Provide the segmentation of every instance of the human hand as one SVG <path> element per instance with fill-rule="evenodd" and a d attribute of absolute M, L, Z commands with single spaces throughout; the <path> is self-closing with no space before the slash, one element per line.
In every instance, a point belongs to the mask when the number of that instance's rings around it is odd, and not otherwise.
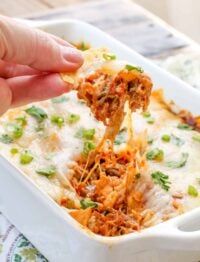
<path fill-rule="evenodd" d="M 83 59 L 80 52 L 64 40 L 54 36 L 38 30 L 30 28 L 9 18 L 0 15 L 0 115 L 10 108 L 20 106 L 28 103 L 47 99 L 56 96 L 58 96 L 70 90 L 72 86 L 61 80 L 59 72 L 72 72 L 79 68 L 83 64 Z"/>

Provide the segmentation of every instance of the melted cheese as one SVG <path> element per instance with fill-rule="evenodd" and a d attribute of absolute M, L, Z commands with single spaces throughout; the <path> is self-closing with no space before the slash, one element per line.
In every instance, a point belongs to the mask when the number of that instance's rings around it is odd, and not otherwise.
<path fill-rule="evenodd" d="M 0 143 L 0 151 L 2 155 L 9 159 L 12 163 L 20 168 L 42 190 L 52 197 L 56 201 L 60 203 L 61 199 L 66 196 L 71 199 L 75 200 L 78 207 L 79 200 L 69 182 L 70 173 L 69 168 L 72 165 L 75 158 L 82 153 L 84 141 L 75 135 L 80 128 L 84 128 L 88 129 L 93 128 L 96 130 L 94 141 L 97 144 L 103 135 L 105 130 L 103 124 L 96 121 L 89 110 L 86 105 L 77 99 L 75 90 L 66 95 L 67 100 L 60 103 L 54 103 L 50 100 L 34 104 L 46 111 L 48 117 L 44 122 L 44 128 L 41 132 L 36 131 L 38 124 L 34 118 L 24 112 L 29 106 L 8 111 L 4 116 L 0 118 L 0 135 L 5 133 L 5 125 L 13 121 L 19 116 L 25 115 L 27 119 L 27 125 L 23 128 L 24 132 L 23 136 L 10 144 L 6 144 Z M 181 121 L 179 117 L 169 111 L 166 105 L 160 102 L 157 96 L 152 95 L 149 109 L 151 116 L 155 119 L 154 123 L 149 124 L 144 116 L 138 112 L 133 114 L 133 127 L 136 134 L 146 131 L 148 137 L 153 138 L 153 143 L 146 149 L 161 148 L 164 152 L 164 160 L 160 162 L 152 161 L 148 161 L 148 167 L 142 176 L 138 181 L 137 186 L 139 191 L 143 192 L 146 200 L 145 205 L 146 209 L 151 209 L 157 214 L 152 219 L 152 224 L 157 223 L 164 220 L 196 207 L 200 205 L 200 197 L 193 197 L 188 194 L 188 186 L 192 185 L 200 192 L 200 186 L 199 182 L 200 174 L 200 142 L 195 141 L 191 138 L 198 132 L 178 129 L 177 126 Z M 104 49 L 99 52 L 86 53 L 86 62 L 76 75 L 68 76 L 75 81 L 77 76 L 83 77 L 100 67 L 106 70 L 119 70 L 124 66 L 125 62 L 120 62 L 106 61 L 102 59 L 102 52 L 107 49 Z M 169 191 L 164 190 L 152 180 L 151 175 L 155 171 L 160 171 L 169 176 L 169 181 L 171 182 Z M 45 167 L 53 164 L 57 169 L 56 175 L 52 178 L 39 175 L 36 170 L 41 167 Z M 170 161 L 180 160 L 182 152 L 189 154 L 186 164 L 180 168 L 169 168 L 166 163 Z M 26 149 L 31 152 L 34 158 L 30 164 L 26 165 L 20 165 L 19 155 Z M 177 145 L 172 140 L 166 144 L 161 138 L 163 134 L 173 135 L 183 141 L 182 145 Z M 61 128 L 51 123 L 51 115 L 57 115 L 63 117 L 65 122 Z M 68 124 L 66 120 L 69 113 L 77 114 L 80 116 L 80 120 L 73 124 Z M 18 148 L 20 153 L 13 155 L 9 152 L 13 148 Z M 116 146 L 116 151 L 123 147 L 123 144 Z M 178 194 L 182 198 L 176 197 Z M 66 81 L 72 81 L 67 78 Z"/>
<path fill-rule="evenodd" d="M 23 171 L 27 175 L 44 191 L 52 197 L 58 202 L 64 196 L 69 196 L 74 199 L 78 200 L 68 181 L 69 169 L 70 164 L 73 164 L 74 158 L 83 152 L 83 140 L 75 136 L 76 132 L 81 128 L 95 128 L 96 132 L 95 137 L 96 144 L 102 136 L 104 132 L 104 126 L 95 120 L 87 107 L 76 98 L 76 93 L 72 92 L 67 95 L 68 101 L 56 104 L 51 101 L 47 101 L 35 104 L 46 111 L 48 118 L 45 122 L 45 127 L 43 132 L 36 132 L 37 122 L 33 117 L 26 115 L 28 123 L 24 128 L 24 135 L 14 143 L 6 145 L 1 143 L 1 154 L 6 157 Z M 146 208 L 149 208 L 156 212 L 158 217 L 162 220 L 164 216 L 172 216 L 177 214 L 181 211 L 173 207 L 174 196 L 177 192 L 182 194 L 183 198 L 178 200 L 182 207 L 181 212 L 189 210 L 200 205 L 200 198 L 188 195 L 188 186 L 193 184 L 200 192 L 200 186 L 198 178 L 200 178 L 200 160 L 200 143 L 191 138 L 198 132 L 191 130 L 182 130 L 177 128 L 178 123 L 180 123 L 180 118 L 168 111 L 166 107 L 158 101 L 152 96 L 149 108 L 151 115 L 156 121 L 152 124 L 148 124 L 146 118 L 140 113 L 133 113 L 133 126 L 137 134 L 146 130 L 148 137 L 153 138 L 153 143 L 149 145 L 147 150 L 155 148 L 161 148 L 164 152 L 164 159 L 162 162 L 148 161 L 148 168 L 145 174 L 138 183 L 138 188 L 146 194 Z M 52 124 L 50 120 L 51 115 L 57 115 L 62 116 L 66 119 L 69 112 L 80 115 L 80 119 L 77 123 L 70 125 L 66 123 L 60 128 Z M 169 176 L 171 184 L 168 192 L 163 190 L 159 185 L 155 185 L 151 178 L 151 173 L 158 170 Z M 11 110 L 0 119 L 0 134 L 4 133 L 4 126 L 18 116 L 25 115 L 23 108 L 15 110 Z M 10 148 L 19 148 L 19 151 L 28 150 L 33 154 L 34 159 L 29 165 L 21 165 L 19 159 L 19 153 L 13 156 L 10 152 Z M 51 179 L 36 173 L 36 170 L 41 167 L 49 166 L 51 163 L 57 167 L 57 173 L 55 177 Z M 190 153 L 186 165 L 180 168 L 168 168 L 165 162 L 173 160 L 179 160 L 183 152 Z M 172 134 L 184 141 L 183 145 L 178 146 L 171 141 L 167 143 L 163 142 L 161 138 L 163 134 Z M 119 148 L 123 146 L 121 145 L 115 147 Z"/>

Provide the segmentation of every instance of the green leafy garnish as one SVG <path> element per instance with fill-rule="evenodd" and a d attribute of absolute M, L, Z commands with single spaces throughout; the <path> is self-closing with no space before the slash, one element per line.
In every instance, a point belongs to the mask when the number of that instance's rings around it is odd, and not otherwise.
<path fill-rule="evenodd" d="M 27 121 L 25 116 L 21 116 L 21 117 L 16 118 L 17 123 L 23 127 L 27 125 Z"/>
<path fill-rule="evenodd" d="M 70 99 L 68 97 L 64 96 L 61 96 L 51 99 L 51 102 L 55 104 L 63 103 L 68 101 Z"/>
<path fill-rule="evenodd" d="M 87 156 L 91 150 L 92 151 L 94 148 L 95 150 L 95 144 L 91 141 L 84 141 L 83 150 L 83 152 L 82 152 L 84 156 Z"/>
<path fill-rule="evenodd" d="M 91 140 L 94 138 L 95 133 L 95 129 L 84 129 L 82 133 L 82 137 L 86 139 Z"/>
<path fill-rule="evenodd" d="M 60 116 L 54 115 L 52 116 L 51 117 L 51 123 L 52 123 L 56 125 L 60 128 L 63 126 L 64 122 L 64 118 Z"/>
<path fill-rule="evenodd" d="M 185 142 L 184 140 L 172 134 L 171 136 L 172 140 L 172 142 L 173 144 L 178 146 L 182 146 Z"/>
<path fill-rule="evenodd" d="M 153 172 L 151 175 L 152 178 L 155 184 L 157 184 L 161 186 L 161 188 L 167 191 L 169 190 L 171 182 L 169 180 L 169 176 L 164 174 L 165 173 L 163 173 L 159 171 L 155 171 L 157 172 Z"/>
<path fill-rule="evenodd" d="M 197 142 L 200 142 L 200 134 L 196 134 L 192 136 L 192 139 Z"/>
<path fill-rule="evenodd" d="M 80 115 L 76 114 L 71 114 L 73 113 L 69 114 L 67 118 L 67 121 L 69 124 L 73 124 L 79 121 L 80 119 Z"/>
<path fill-rule="evenodd" d="M 119 145 L 126 142 L 126 135 L 125 137 L 127 129 L 126 128 L 122 128 L 124 129 L 121 129 L 116 137 L 115 141 L 114 142 L 115 145 Z"/>
<path fill-rule="evenodd" d="M 167 166 L 173 168 L 180 168 L 184 166 L 185 166 L 186 163 L 188 159 L 189 155 L 188 153 L 182 153 L 181 155 L 181 159 L 178 161 L 170 161 L 166 163 Z"/>
<path fill-rule="evenodd" d="M 43 122 L 42 123 L 38 123 L 38 125 L 35 129 L 36 132 L 43 132 L 45 128 L 45 126 Z"/>
<path fill-rule="evenodd" d="M 78 45 L 78 49 L 82 51 L 85 51 L 89 49 L 89 45 L 87 45 L 83 40 L 80 45 L 79 47 Z"/>
<path fill-rule="evenodd" d="M 41 108 L 34 106 L 31 107 L 25 110 L 25 112 L 36 119 L 39 123 L 43 122 L 47 117 L 48 119 L 48 117 L 45 111 Z"/>
<path fill-rule="evenodd" d="M 142 73 L 145 71 L 140 67 L 135 66 L 128 64 L 125 66 L 125 69 L 129 70 L 127 71 L 132 71 L 133 70 L 137 71 L 141 73 Z"/>
<path fill-rule="evenodd" d="M 184 130 L 192 130 L 193 128 L 193 127 L 185 123 L 179 123 L 177 126 L 177 128 Z"/>
<path fill-rule="evenodd" d="M 91 150 L 93 150 L 95 148 L 95 144 L 90 140 L 93 140 L 94 139 L 95 131 L 95 129 L 89 129 L 81 128 L 76 132 L 75 136 L 76 138 L 80 138 L 85 140 L 83 145 L 83 149 L 82 154 L 85 156 L 87 156 Z"/>
<path fill-rule="evenodd" d="M 104 52 L 103 57 L 106 61 L 115 60 L 116 59 L 116 55 L 114 54 L 109 53 L 105 53 Z"/>
<path fill-rule="evenodd" d="M 164 157 L 164 153 L 162 149 L 156 148 L 153 149 L 147 152 L 146 157 L 149 161 L 150 160 L 162 161 Z"/>
<path fill-rule="evenodd" d="M 13 155 L 15 155 L 20 151 L 16 148 L 11 148 L 10 153 Z"/>
<path fill-rule="evenodd" d="M 27 151 L 26 151 L 20 155 L 20 162 L 23 166 L 24 165 L 31 163 L 33 160 L 34 159 L 31 153 Z"/>
<path fill-rule="evenodd" d="M 21 125 L 14 123 L 10 123 L 6 125 L 6 130 L 8 134 L 11 138 L 16 139 L 20 138 L 23 134 L 23 129 Z"/>
<path fill-rule="evenodd" d="M 163 134 L 161 138 L 162 140 L 162 141 L 166 142 L 170 142 L 171 138 L 170 135 L 166 134 Z"/>
<path fill-rule="evenodd" d="M 147 112 L 143 112 L 143 114 L 142 114 L 144 118 L 146 118 L 147 123 L 152 124 L 156 121 L 155 120 L 151 115 L 150 112 L 146 111 Z"/>
<path fill-rule="evenodd" d="M 11 137 L 7 134 L 4 134 L 0 136 L 0 142 L 4 143 L 5 144 L 9 144 L 13 142 L 13 138 Z"/>
<path fill-rule="evenodd" d="M 85 198 L 85 199 L 80 200 L 80 204 L 82 209 L 93 208 L 97 208 L 98 206 L 98 204 L 90 199 L 89 198 Z"/>
<path fill-rule="evenodd" d="M 75 135 L 76 138 L 81 138 L 91 140 L 94 138 L 95 133 L 95 129 L 90 129 L 80 128 Z"/>
<path fill-rule="evenodd" d="M 198 196 L 198 192 L 196 188 L 194 186 L 190 185 L 188 187 L 188 194 L 193 197 L 197 197 Z"/>
<path fill-rule="evenodd" d="M 47 160 L 52 160 L 52 159 L 55 155 L 55 153 L 53 152 L 49 153 L 48 153 L 43 157 Z"/>
<path fill-rule="evenodd" d="M 85 105 L 86 103 L 83 99 L 79 99 L 78 102 L 80 105 Z"/>
<path fill-rule="evenodd" d="M 150 112 L 146 111 L 142 113 L 143 117 L 147 118 L 150 117 L 151 117 L 151 116 Z"/>
<path fill-rule="evenodd" d="M 153 138 L 148 137 L 147 139 L 147 143 L 150 144 L 152 144 L 154 140 Z"/>
<path fill-rule="evenodd" d="M 56 167 L 54 166 L 49 166 L 49 167 L 37 169 L 36 172 L 37 173 L 43 176 L 46 176 L 48 178 L 52 178 L 56 173 Z"/>
<path fill-rule="evenodd" d="M 155 120 L 153 117 L 149 117 L 148 119 L 147 117 L 147 123 L 150 124 L 154 124 Z"/>

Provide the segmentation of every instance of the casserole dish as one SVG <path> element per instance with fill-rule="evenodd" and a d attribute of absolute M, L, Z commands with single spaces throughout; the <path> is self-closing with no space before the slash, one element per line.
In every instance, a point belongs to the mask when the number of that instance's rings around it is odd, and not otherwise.
<path fill-rule="evenodd" d="M 22 176 L 21 171 L 8 162 L 2 155 L 0 161 L 1 176 L 0 191 L 0 209 L 15 226 L 52 262 L 77 261 L 89 262 L 112 261 L 120 262 L 125 259 L 127 262 L 134 261 L 173 261 L 196 261 L 200 256 L 200 233 L 198 229 L 200 225 L 199 221 L 200 209 L 198 208 L 190 212 L 148 229 L 141 232 L 113 238 L 104 237 L 93 234 L 79 225 L 69 216 L 54 202 L 36 187 L 26 176 Z M 194 114 L 199 114 L 200 110 L 199 101 L 200 96 L 199 92 L 172 76 L 166 73 L 130 49 L 94 27 L 83 22 L 72 20 L 66 20 L 64 21 L 39 22 L 31 24 L 44 30 L 62 37 L 71 42 L 78 42 L 82 41 L 90 43 L 93 46 L 106 46 L 121 59 L 127 60 L 143 67 L 146 72 L 151 76 L 156 87 L 161 87 L 164 89 L 166 98 L 175 101 L 177 105 L 190 111 Z"/>

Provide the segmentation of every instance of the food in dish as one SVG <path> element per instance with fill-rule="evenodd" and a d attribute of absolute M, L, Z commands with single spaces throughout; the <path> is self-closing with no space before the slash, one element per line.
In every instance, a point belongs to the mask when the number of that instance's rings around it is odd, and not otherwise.
<path fill-rule="evenodd" d="M 118 63 L 115 60 L 115 56 L 103 50 L 95 50 L 95 56 L 93 60 L 97 58 L 105 62 L 93 72 L 87 72 L 74 83 L 74 87 L 77 91 L 78 98 L 83 99 L 90 108 L 96 119 L 103 122 L 106 127 L 105 133 L 98 145 L 87 154 L 81 155 L 72 169 L 74 174 L 70 180 L 78 195 L 82 199 L 80 203 L 83 209 L 70 212 L 70 214 L 82 224 L 89 227 L 94 232 L 103 235 L 112 236 L 125 234 L 139 229 L 140 223 L 140 215 L 139 210 L 142 210 L 142 197 L 139 192 L 135 192 L 134 188 L 136 177 L 140 172 L 140 168 L 145 165 L 143 158 L 144 151 L 141 145 L 133 137 L 131 113 L 139 109 L 145 110 L 147 108 L 152 87 L 151 79 L 145 74 L 141 68 L 126 64 L 122 62 Z M 129 114 L 129 136 L 125 148 L 119 152 L 115 152 L 113 144 L 122 124 L 125 114 L 125 104 L 127 107 L 127 117 Z M 91 55 L 91 50 L 87 52 Z"/>
<path fill-rule="evenodd" d="M 0 120 L 0 131 L 1 153 L 17 166 L 45 192 L 49 195 L 67 212 L 83 225 L 95 233 L 106 236 L 112 236 L 121 235 L 137 231 L 164 221 L 199 206 L 200 202 L 198 195 L 200 190 L 199 179 L 200 136 L 199 131 L 199 118 L 195 118 L 186 111 L 178 110 L 174 104 L 165 103 L 162 92 L 157 90 L 152 92 L 149 108 L 145 112 L 139 111 L 130 114 L 129 106 L 126 106 L 126 114 L 117 136 L 113 143 L 113 151 L 105 142 L 104 147 L 95 158 L 97 165 L 87 166 L 87 156 L 100 144 L 106 128 L 102 122 L 96 120 L 91 111 L 83 101 L 78 99 L 76 90 L 61 97 L 8 111 Z M 65 80 L 76 84 L 78 80 L 102 68 L 114 72 L 118 72 L 125 68 L 128 63 L 106 58 L 105 54 L 111 56 L 106 49 L 90 50 L 86 51 L 86 64 L 74 75 L 62 75 Z"/>

